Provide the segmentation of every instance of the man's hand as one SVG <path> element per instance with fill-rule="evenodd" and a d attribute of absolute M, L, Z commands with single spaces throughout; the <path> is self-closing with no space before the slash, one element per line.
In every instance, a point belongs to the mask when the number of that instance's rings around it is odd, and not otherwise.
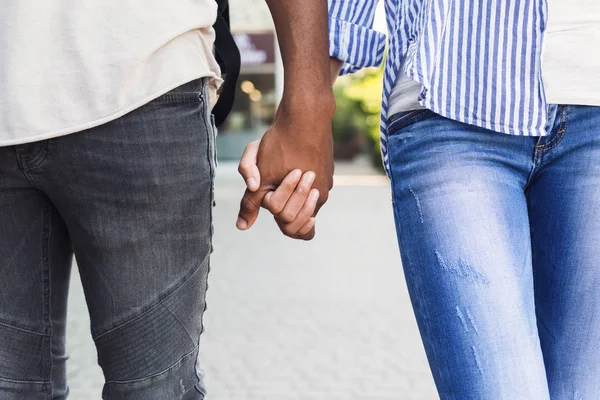
<path fill-rule="evenodd" d="M 304 106 L 290 105 L 282 103 L 278 111 L 275 122 L 259 142 L 255 142 L 248 145 L 240 163 L 239 171 L 246 182 L 248 189 L 242 199 L 237 227 L 243 230 L 249 229 L 254 223 L 262 205 L 273 214 L 282 232 L 289 237 L 308 240 L 315 236 L 314 217 L 321 207 L 327 200 L 329 191 L 333 184 L 333 142 L 331 132 L 331 121 L 335 107 L 332 98 L 327 98 L 326 91 L 324 96 L 319 99 L 314 99 L 310 105 Z"/>
<path fill-rule="evenodd" d="M 328 39 L 328 2 L 323 0 L 265 0 L 272 14 L 282 58 L 284 73 L 283 96 L 272 127 L 266 132 L 258 146 L 249 147 L 239 168 L 249 188 L 243 197 L 237 226 L 241 229 L 249 229 L 256 219 L 261 205 L 274 214 L 281 229 L 286 235 L 297 238 L 310 239 L 314 236 L 314 223 L 311 219 L 327 199 L 333 180 L 331 121 L 335 110 L 335 101 L 331 87 Z M 310 187 L 311 183 L 319 195 L 315 205 L 311 204 Z M 291 176 L 286 178 L 290 172 L 295 171 Z"/>

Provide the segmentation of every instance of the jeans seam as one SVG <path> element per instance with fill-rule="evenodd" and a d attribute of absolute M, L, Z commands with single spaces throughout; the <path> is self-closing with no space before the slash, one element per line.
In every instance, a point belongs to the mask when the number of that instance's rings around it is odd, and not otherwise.
<path fill-rule="evenodd" d="M 51 384 L 51 381 L 30 381 L 16 380 L 4 378 L 0 377 L 0 382 L 7 382 L 11 383 L 29 385 L 29 384 L 42 385 L 47 385 Z"/>
<path fill-rule="evenodd" d="M 44 332 L 37 332 L 24 328 L 19 327 L 5 323 L 0 321 L 0 326 L 6 327 L 6 328 L 15 330 L 34 335 L 44 337 L 49 336 L 49 334 Z"/>
<path fill-rule="evenodd" d="M 196 344 L 192 336 L 188 330 L 185 326 L 181 321 L 178 316 L 173 313 L 170 308 L 166 306 L 163 301 L 161 305 L 177 322 L 183 329 L 186 333 L 195 347 Z"/>
<path fill-rule="evenodd" d="M 164 370 L 159 372 L 143 378 L 125 381 L 114 381 L 108 380 L 104 383 L 109 384 L 129 384 L 143 382 L 160 376 L 168 373 L 179 366 L 181 363 L 187 359 L 194 353 L 199 349 L 199 346 L 194 346 L 194 348 L 184 355 L 173 364 Z"/>
<path fill-rule="evenodd" d="M 562 130 L 558 132 L 560 135 L 557 139 L 552 146 L 548 147 L 543 149 L 542 152 L 546 152 L 556 147 L 562 140 L 564 136 L 566 131 L 564 130 Z"/>
<path fill-rule="evenodd" d="M 204 334 L 204 317 L 207 306 L 207 294 L 209 286 L 208 281 L 208 277 L 211 269 L 210 256 L 214 250 L 213 243 L 214 230 L 213 209 L 215 205 L 215 190 L 214 186 L 215 182 L 217 163 L 216 134 L 216 127 L 214 123 L 214 118 L 208 106 L 208 98 L 207 83 L 205 80 L 202 90 L 202 94 L 205 99 L 202 111 L 203 118 L 206 129 L 207 145 L 208 159 L 210 171 L 210 198 L 208 206 L 209 214 L 210 238 L 210 250 L 207 259 L 207 275 L 204 290 L 204 297 L 203 302 L 204 306 L 200 318 L 200 325 L 201 329 L 196 346 L 200 347 L 200 339 L 203 332 Z M 203 378 L 200 372 L 199 359 L 197 359 L 194 366 L 194 371 L 198 381 L 195 387 L 201 394 L 203 399 L 206 393 L 199 387 L 202 382 Z"/>
<path fill-rule="evenodd" d="M 50 286 L 51 282 L 50 277 L 50 250 L 51 246 L 50 241 L 51 239 L 52 213 L 50 208 L 47 204 L 44 209 L 43 239 L 42 260 L 42 281 L 44 293 L 43 317 L 45 326 L 48 330 L 48 334 L 43 342 L 49 342 L 50 348 L 47 353 L 44 348 L 43 363 L 43 376 L 52 376 L 52 336 L 51 303 L 51 290 Z M 49 398 L 52 396 L 52 389 L 50 388 Z"/>
<path fill-rule="evenodd" d="M 412 281 L 412 285 L 415 292 L 415 305 L 413 306 L 415 314 L 415 318 L 417 318 L 417 309 L 423 321 L 425 319 L 422 304 L 420 300 L 423 296 L 419 293 L 421 292 L 420 287 L 415 281 L 413 277 L 412 269 L 408 254 L 408 246 L 406 246 L 403 232 L 398 221 L 397 221 L 396 226 L 397 234 L 401 251 L 405 251 L 407 253 L 406 258 L 408 262 L 408 265 L 402 265 L 403 269 L 408 269 L 407 278 L 408 280 Z M 432 335 L 426 322 L 423 322 L 423 328 L 431 350 L 431 355 L 434 359 L 436 369 L 440 376 L 444 376 L 444 370 L 440 366 L 439 358 L 436 349 L 436 345 L 433 340 L 434 335 Z M 393 200 L 394 213 L 396 213 L 396 209 L 398 206 L 397 202 Z M 433 363 L 429 363 L 432 371 L 434 367 Z M 422 337 L 424 343 L 424 338 Z"/>
<path fill-rule="evenodd" d="M 202 114 L 202 121 L 204 125 L 206 131 L 207 149 L 207 160 L 209 164 L 209 170 L 211 182 L 211 186 L 213 183 L 213 179 L 215 174 L 214 157 L 213 150 L 215 146 L 214 140 L 215 141 L 213 129 L 212 120 L 210 116 L 210 111 L 208 105 L 204 100 L 201 112 Z M 205 99 L 208 97 L 206 82 L 203 84 L 202 91 L 200 96 Z"/>
<path fill-rule="evenodd" d="M 566 106 L 563 111 L 564 117 L 564 119 L 561 119 L 561 125 L 558 132 L 560 135 L 551 147 L 547 147 L 542 151 L 548 151 L 556 147 L 561 142 L 565 135 L 567 127 L 568 119 L 568 110 Z"/>
<path fill-rule="evenodd" d="M 414 308 L 415 318 L 417 318 L 417 308 L 422 315 L 423 313 L 423 309 L 420 300 L 421 296 L 418 292 L 420 292 L 419 286 L 415 281 L 411 269 L 411 263 L 408 256 L 408 248 L 405 244 L 404 235 L 399 222 L 397 219 L 395 222 L 397 238 L 399 243 L 400 251 L 401 253 L 403 251 L 407 253 L 406 258 L 409 264 L 407 265 L 402 264 L 403 269 L 409 269 L 407 274 L 405 270 L 405 276 L 412 281 L 413 288 L 417 293 L 415 295 L 416 299 Z M 437 354 L 435 343 L 431 339 L 432 335 L 430 334 L 428 326 L 424 322 L 424 329 L 429 339 L 429 345 L 431 349 L 432 356 L 435 360 L 435 365 L 440 376 L 444 374 L 443 369 L 439 367 L 439 358 Z M 394 175 L 392 169 L 391 170 L 392 160 L 390 156 L 390 176 L 392 195 L 392 203 L 394 214 L 395 216 L 398 205 L 395 197 L 396 189 Z M 391 154 L 391 143 L 389 146 L 390 149 L 389 154 Z M 433 366 L 430 362 L 431 369 L 433 370 Z"/>
<path fill-rule="evenodd" d="M 560 121 L 559 126 L 558 135 L 545 144 L 536 145 L 536 151 L 543 152 L 550 150 L 558 145 L 564 136 L 566 131 L 566 127 L 568 122 L 568 109 L 564 106 L 560 116 Z"/>
<path fill-rule="evenodd" d="M 562 140 L 566 131 L 566 125 L 568 118 L 567 109 L 565 106 L 559 114 L 560 121 L 559 124 L 559 129 L 556 136 L 551 139 L 548 143 L 544 144 L 539 144 L 535 145 L 535 149 L 534 168 L 538 165 L 544 152 L 552 149 L 558 145 Z M 563 107 L 562 105 L 558 107 Z"/>
<path fill-rule="evenodd" d="M 208 254 L 196 267 L 180 284 L 173 288 L 173 290 L 167 294 L 155 304 L 148 308 L 138 315 L 118 325 L 111 328 L 104 332 L 93 337 L 94 341 L 98 340 L 104 336 L 129 324 L 142 318 L 150 312 L 154 310 L 159 307 L 163 306 L 165 301 L 172 297 L 174 295 L 182 288 L 184 284 L 188 282 L 191 277 L 199 271 L 199 270 L 209 258 L 210 254 Z"/>

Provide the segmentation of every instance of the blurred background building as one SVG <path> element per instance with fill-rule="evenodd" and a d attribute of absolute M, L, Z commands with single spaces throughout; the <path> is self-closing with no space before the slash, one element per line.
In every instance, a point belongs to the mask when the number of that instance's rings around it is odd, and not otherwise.
<path fill-rule="evenodd" d="M 219 156 L 220 160 L 228 160 L 239 159 L 247 143 L 260 137 L 271 123 L 282 89 L 283 70 L 277 48 L 275 33 L 271 16 L 264 0 L 230 0 L 232 32 L 240 50 L 242 63 L 240 79 L 238 83 L 234 108 L 228 120 L 220 130 L 218 140 Z"/>

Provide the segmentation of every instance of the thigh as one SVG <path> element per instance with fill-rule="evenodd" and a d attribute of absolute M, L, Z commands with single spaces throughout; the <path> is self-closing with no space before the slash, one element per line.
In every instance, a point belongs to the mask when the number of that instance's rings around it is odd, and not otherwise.
<path fill-rule="evenodd" d="M 48 147 L 49 171 L 46 182 L 52 186 L 51 193 L 70 230 L 91 317 L 92 333 L 98 349 L 99 363 L 106 377 L 105 399 L 152 399 L 175 398 L 200 386 L 199 371 L 195 367 L 202 325 L 212 232 L 212 196 L 214 169 L 214 134 L 205 98 L 205 87 L 200 80 L 179 88 L 119 119 L 100 127 L 54 140 Z"/>
<path fill-rule="evenodd" d="M 570 106 L 565 109 L 566 122 L 564 136 L 560 142 L 547 147 L 538 158 L 540 162 L 539 169 L 528 191 L 529 211 L 530 215 L 538 324 L 552 399 L 598 399 L 600 395 L 600 369 L 597 364 L 600 359 L 600 298 L 597 293 L 600 286 L 600 172 L 600 108 Z"/>
<path fill-rule="evenodd" d="M 489 399 L 548 399 L 546 379 L 536 327 L 527 207 L 523 189 L 527 178 L 527 150 L 532 147 L 532 140 L 494 133 L 436 116 L 426 111 L 419 117 L 415 113 L 407 123 L 397 122 L 389 138 L 389 149 L 395 219 L 406 280 L 425 348 L 440 397 L 444 400 Z"/>
<path fill-rule="evenodd" d="M 50 397 L 58 399 L 66 395 L 65 350 L 64 341 L 66 317 L 66 306 L 71 260 L 70 244 L 66 228 L 59 214 L 44 194 L 35 187 L 25 175 L 21 165 L 25 170 L 33 163 L 39 147 L 35 145 L 14 147 L 0 147 L 0 398 L 8 400 L 16 399 L 41 400 Z"/>

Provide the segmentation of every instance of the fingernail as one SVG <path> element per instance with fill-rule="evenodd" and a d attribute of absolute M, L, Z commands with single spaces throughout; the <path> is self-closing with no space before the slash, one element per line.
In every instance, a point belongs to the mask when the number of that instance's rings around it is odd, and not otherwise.
<path fill-rule="evenodd" d="M 313 172 L 308 172 L 307 174 L 307 178 L 310 183 L 314 182 L 314 181 L 316 177 L 315 173 Z"/>
<path fill-rule="evenodd" d="M 310 229 L 315 225 L 316 221 L 316 219 L 315 218 L 311 218 L 307 223 L 307 227 Z"/>
<path fill-rule="evenodd" d="M 236 223 L 236 227 L 241 230 L 243 230 L 247 229 L 248 225 L 248 224 L 243 218 L 239 217 L 238 218 Z"/>
<path fill-rule="evenodd" d="M 252 177 L 246 181 L 246 183 L 248 188 L 251 189 L 255 188 L 257 183 L 255 179 Z"/>
<path fill-rule="evenodd" d="M 310 194 L 311 201 L 312 200 L 314 201 L 318 200 L 319 196 L 319 191 L 317 190 L 312 190 Z"/>

